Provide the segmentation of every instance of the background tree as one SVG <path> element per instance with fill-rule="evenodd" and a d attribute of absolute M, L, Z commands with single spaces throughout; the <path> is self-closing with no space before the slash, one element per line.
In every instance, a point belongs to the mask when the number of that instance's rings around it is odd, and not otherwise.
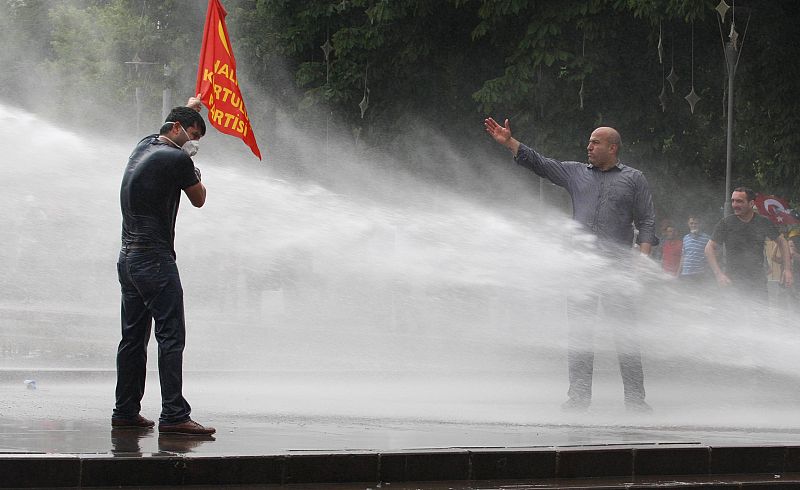
<path fill-rule="evenodd" d="M 246 101 L 255 126 L 269 137 L 284 113 L 313 135 L 334 123 L 365 151 L 384 150 L 397 154 L 414 172 L 428 172 L 437 162 L 418 158 L 413 149 L 446 140 L 465 155 L 496 150 L 487 144 L 480 120 L 487 115 L 510 119 L 517 137 L 560 159 L 585 160 L 585 141 L 593 126 L 618 126 L 624 138 L 624 159 L 645 172 L 655 189 L 660 215 L 684 215 L 694 206 L 717 217 L 724 198 L 726 90 L 722 37 L 728 37 L 729 23 L 720 27 L 715 0 L 461 0 L 224 0 L 242 81 L 261 96 Z M 160 89 L 171 83 L 179 92 L 193 87 L 206 2 L 187 0 L 90 0 L 52 3 L 39 0 L 2 0 L 0 21 L 6 48 L 1 55 L 4 98 L 77 124 L 108 125 L 110 119 L 130 130 L 130 120 L 119 121 L 117 107 L 133 108 L 135 87 L 143 87 L 143 127 L 153 127 L 160 118 Z M 799 5 L 794 1 L 737 0 L 737 27 L 744 42 L 735 84 L 734 183 L 748 185 L 800 201 L 800 171 L 795 163 L 800 147 L 800 136 L 793 128 L 796 106 Z M 695 90 L 701 98 L 692 115 L 684 97 L 691 89 L 693 69 Z M 680 78 L 673 91 L 663 79 L 673 65 Z M 163 63 L 171 67 L 172 78 L 163 79 Z M 158 65 L 125 64 L 137 58 Z M 658 98 L 665 85 L 665 106 Z"/>

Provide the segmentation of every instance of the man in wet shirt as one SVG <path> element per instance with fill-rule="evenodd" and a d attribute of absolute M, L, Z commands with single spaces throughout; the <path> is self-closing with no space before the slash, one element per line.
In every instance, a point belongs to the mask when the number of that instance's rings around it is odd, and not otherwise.
<path fill-rule="evenodd" d="M 768 295 L 764 248 L 765 240 L 772 240 L 776 242 L 782 258 L 782 271 L 780 283 L 787 288 L 792 288 L 793 279 L 788 242 L 780 233 L 776 225 L 767 218 L 755 212 L 756 193 L 751 189 L 744 187 L 738 187 L 731 193 L 731 206 L 734 213 L 719 221 L 705 248 L 705 254 L 709 265 L 721 287 L 731 289 L 765 304 L 768 300 Z M 726 261 L 724 271 L 717 257 L 722 245 L 725 246 Z"/>
<path fill-rule="evenodd" d="M 205 134 L 206 125 L 199 111 L 201 102 L 193 97 L 189 102 L 190 107 L 176 107 L 169 114 L 158 135 L 147 136 L 138 143 L 129 158 L 123 177 L 120 192 L 120 202 L 122 214 L 122 244 L 118 262 L 118 276 L 122 292 L 121 325 L 122 338 L 118 346 L 116 402 L 112 417 L 112 428 L 149 429 L 156 424 L 140 414 L 145 385 L 147 347 L 153 323 L 158 347 L 158 366 L 161 389 L 162 408 L 159 420 L 159 432 L 208 437 L 215 432 L 214 428 L 201 426 L 190 418 L 191 408 L 182 393 L 182 367 L 185 333 L 183 291 L 176 263 L 174 246 L 175 224 L 182 191 L 194 207 L 202 207 L 206 199 L 206 189 L 191 157 L 197 150 L 197 141 Z"/>
<path fill-rule="evenodd" d="M 615 129 L 601 126 L 592 132 L 587 147 L 588 163 L 560 161 L 544 156 L 513 138 L 508 119 L 502 127 L 492 117 L 484 121 L 486 130 L 496 141 L 510 150 L 518 164 L 566 189 L 571 197 L 574 220 L 596 236 L 598 250 L 605 253 L 631 248 L 634 240 L 634 226 L 638 231 L 637 242 L 641 253 L 647 255 L 657 240 L 655 236 L 655 212 L 649 185 L 641 172 L 622 163 L 618 157 L 621 146 L 621 137 Z M 592 325 L 595 321 L 600 303 L 606 315 L 614 324 L 616 345 L 622 376 L 626 409 L 648 413 L 651 409 L 645 401 L 644 378 L 640 350 L 633 331 L 635 324 L 633 298 L 626 293 L 601 291 L 585 297 L 568 298 L 569 344 L 569 382 L 568 399 L 562 406 L 565 410 L 585 411 L 591 403 L 594 356 Z"/>

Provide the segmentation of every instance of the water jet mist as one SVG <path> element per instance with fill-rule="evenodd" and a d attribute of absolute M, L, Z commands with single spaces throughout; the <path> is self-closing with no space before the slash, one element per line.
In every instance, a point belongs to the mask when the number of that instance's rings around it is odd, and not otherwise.
<path fill-rule="evenodd" d="M 563 415 L 558 408 L 567 388 L 565 294 L 634 292 L 640 298 L 639 325 L 648 397 L 657 412 L 644 424 L 796 427 L 789 415 L 799 402 L 796 352 L 800 346 L 789 313 L 748 306 L 753 321 L 744 321 L 739 313 L 718 308 L 712 296 L 688 294 L 664 277 L 654 263 L 642 263 L 633 277 L 593 250 L 591 237 L 576 245 L 580 233 L 561 210 L 514 208 L 512 198 L 497 207 L 442 183 L 384 170 L 396 165 L 358 161 L 356 152 L 334 155 L 376 180 L 375 185 L 343 194 L 311 181 L 283 179 L 245 165 L 216 166 L 212 151 L 196 156 L 210 195 L 200 211 L 184 203 L 178 219 L 176 249 L 184 284 L 187 315 L 186 383 L 195 409 L 336 416 L 420 418 L 513 423 L 632 423 L 621 409 L 621 384 L 609 325 L 598 324 L 595 401 L 586 419 Z M 2 358 L 0 368 L 51 370 L 112 370 L 119 329 L 119 302 L 115 263 L 119 242 L 118 186 L 127 156 L 137 138 L 115 143 L 61 129 L 23 111 L 0 105 L 3 148 L 0 236 Z M 504 172 L 511 159 L 487 163 L 487 172 Z"/>

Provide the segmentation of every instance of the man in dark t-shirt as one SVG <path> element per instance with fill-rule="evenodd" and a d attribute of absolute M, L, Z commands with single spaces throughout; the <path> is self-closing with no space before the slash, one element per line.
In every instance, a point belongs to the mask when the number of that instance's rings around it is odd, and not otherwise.
<path fill-rule="evenodd" d="M 754 210 L 755 193 L 750 188 L 738 187 L 732 192 L 731 203 L 734 214 L 723 218 L 717 225 L 705 249 L 705 253 L 709 264 L 717 279 L 718 284 L 723 287 L 733 286 L 738 290 L 762 301 L 767 301 L 767 281 L 764 263 L 764 244 L 767 239 L 776 241 L 781 252 L 781 257 L 785 258 L 789 257 L 788 243 L 780 234 L 776 226 L 767 218 L 758 214 Z M 780 283 L 790 288 L 793 281 L 791 267 L 784 267 Z M 717 259 L 718 247 L 725 244 L 726 259 L 725 270 L 721 268 Z"/>
<path fill-rule="evenodd" d="M 182 190 L 196 208 L 203 206 L 206 198 L 206 190 L 191 157 L 196 151 L 196 143 L 205 133 L 205 124 L 199 112 L 200 100 L 191 98 L 188 107 L 177 107 L 172 110 L 158 135 L 151 135 L 141 140 L 131 154 L 123 176 L 120 192 L 120 203 L 122 215 L 122 245 L 118 262 L 118 275 L 122 293 L 121 326 L 122 338 L 118 346 L 116 400 L 112 418 L 112 429 L 150 429 L 156 424 L 139 414 L 145 386 L 147 347 L 153 321 L 158 345 L 158 365 L 161 388 L 162 410 L 159 419 L 159 432 L 208 437 L 215 432 L 214 428 L 201 426 L 190 418 L 191 408 L 182 395 L 182 359 L 185 342 L 185 324 L 182 286 L 175 260 L 174 242 L 175 224 Z"/>

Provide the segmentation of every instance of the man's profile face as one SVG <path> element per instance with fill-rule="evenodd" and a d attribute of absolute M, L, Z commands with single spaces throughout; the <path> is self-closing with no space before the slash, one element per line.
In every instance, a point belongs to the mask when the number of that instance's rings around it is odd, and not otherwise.
<path fill-rule="evenodd" d="M 587 157 L 589 162 L 593 165 L 602 166 L 613 162 L 615 159 L 612 153 L 612 145 L 608 134 L 604 130 L 598 129 L 591 134 L 587 148 Z"/>
<path fill-rule="evenodd" d="M 733 191 L 731 198 L 731 204 L 734 214 L 738 216 L 748 214 L 752 210 L 753 202 L 748 200 L 747 193 L 739 191 Z"/>
<path fill-rule="evenodd" d="M 186 130 L 189 137 L 192 140 L 198 141 L 203 136 L 200 129 L 199 129 L 197 123 Z"/>
<path fill-rule="evenodd" d="M 187 128 L 180 125 L 180 122 L 176 122 L 172 129 L 173 135 L 172 139 L 179 145 L 181 146 L 189 140 L 199 140 L 202 136 L 201 131 L 196 124 Z"/>

